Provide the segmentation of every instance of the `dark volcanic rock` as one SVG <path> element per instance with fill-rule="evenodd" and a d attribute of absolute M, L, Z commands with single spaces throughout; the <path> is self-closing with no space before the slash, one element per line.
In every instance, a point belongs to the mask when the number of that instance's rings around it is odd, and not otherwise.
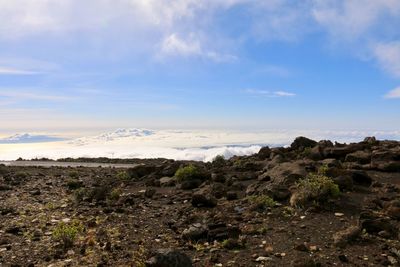
<path fill-rule="evenodd" d="M 332 179 L 339 187 L 341 191 L 352 191 L 354 186 L 353 179 L 351 175 L 341 175 L 333 178 Z"/>
<path fill-rule="evenodd" d="M 197 188 L 201 185 L 203 181 L 199 179 L 190 179 L 182 181 L 179 187 L 184 190 L 189 190 Z"/>
<path fill-rule="evenodd" d="M 136 166 L 128 169 L 127 172 L 128 175 L 131 180 L 134 180 L 139 179 L 147 175 L 150 175 L 160 169 L 155 166 L 151 165 L 140 164 Z"/>
<path fill-rule="evenodd" d="M 361 233 L 361 228 L 358 226 L 352 226 L 348 228 L 338 232 L 334 234 L 333 238 L 334 242 L 335 245 L 342 248 L 344 247 L 351 242 L 358 238 Z"/>
<path fill-rule="evenodd" d="M 241 230 L 237 227 L 233 226 L 228 226 L 224 223 L 214 223 L 216 224 L 212 224 L 208 225 L 208 233 L 207 238 L 209 242 L 211 242 L 215 240 L 222 241 L 229 239 L 238 239 L 240 234 L 241 234 Z"/>
<path fill-rule="evenodd" d="M 182 238 L 187 240 L 196 241 L 206 238 L 207 236 L 208 231 L 206 226 L 202 224 L 198 223 L 191 225 L 189 228 L 185 229 L 182 233 Z"/>
<path fill-rule="evenodd" d="M 257 155 L 260 160 L 264 160 L 269 158 L 271 154 L 271 150 L 267 145 L 266 147 L 262 147 L 258 153 Z"/>
<path fill-rule="evenodd" d="M 391 234 L 394 238 L 397 238 L 398 230 L 399 230 L 395 223 L 389 218 L 387 217 L 383 217 L 371 211 L 365 211 L 361 213 L 359 221 L 361 228 L 366 230 L 367 233 L 376 234 L 377 234 L 382 231 L 386 231 L 386 232 Z"/>
<path fill-rule="evenodd" d="M 194 207 L 207 207 L 212 208 L 216 206 L 217 206 L 217 199 L 210 195 L 210 194 L 199 192 L 193 194 L 191 202 Z"/>
<path fill-rule="evenodd" d="M 369 187 L 372 183 L 372 179 L 365 171 L 361 171 L 355 170 L 356 171 L 352 171 L 351 174 L 354 184 L 356 184 Z"/>
<path fill-rule="evenodd" d="M 192 267 L 192 262 L 190 258 L 185 254 L 179 251 L 171 249 L 161 249 L 156 252 L 155 255 L 146 262 L 146 266 L 149 267 Z"/>
<path fill-rule="evenodd" d="M 297 137 L 291 145 L 291 148 L 295 150 L 302 150 L 305 148 L 310 148 L 315 146 L 316 144 L 317 146 L 317 142 L 308 138 L 300 136 L 301 137 Z"/>
<path fill-rule="evenodd" d="M 395 148 L 389 149 L 381 149 L 375 150 L 372 152 L 371 161 L 371 167 L 382 171 L 395 172 L 399 172 L 400 170 L 400 146 Z"/>
<path fill-rule="evenodd" d="M 369 164 L 371 161 L 371 152 L 367 151 L 357 151 L 346 155 L 345 160 L 347 162 L 353 162 L 361 164 Z"/>

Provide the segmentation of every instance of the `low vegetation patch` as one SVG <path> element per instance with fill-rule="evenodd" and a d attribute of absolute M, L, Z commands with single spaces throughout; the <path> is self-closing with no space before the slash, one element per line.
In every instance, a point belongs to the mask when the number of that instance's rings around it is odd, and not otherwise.
<path fill-rule="evenodd" d="M 253 196 L 248 196 L 247 199 L 253 206 L 254 209 L 265 210 L 263 209 L 274 207 L 276 204 L 276 202 L 270 197 L 266 195 L 257 195 Z"/>
<path fill-rule="evenodd" d="M 330 178 L 325 175 L 321 174 L 309 174 L 306 178 L 302 179 L 296 184 L 294 192 L 290 200 L 290 204 L 293 206 L 304 206 L 310 203 L 320 204 L 328 201 L 330 199 L 339 197 L 340 191 L 338 185 Z"/>
<path fill-rule="evenodd" d="M 181 183 L 182 182 L 188 180 L 196 180 L 194 179 L 204 180 L 204 174 L 199 168 L 194 165 L 190 165 L 183 167 L 181 167 L 176 171 L 175 176 L 177 181 Z"/>
<path fill-rule="evenodd" d="M 226 161 L 224 156 L 222 155 L 217 155 L 212 161 L 212 165 L 215 167 L 222 167 L 226 165 Z"/>
<path fill-rule="evenodd" d="M 130 178 L 127 172 L 125 171 L 119 171 L 116 176 L 117 179 L 122 181 L 126 181 L 130 180 Z"/>
<path fill-rule="evenodd" d="M 53 238 L 58 241 L 62 243 L 64 249 L 66 250 L 72 247 L 73 247 L 75 241 L 78 235 L 83 232 L 83 228 L 82 224 L 78 221 L 74 221 L 70 223 L 65 223 L 63 222 L 59 223 L 57 227 L 53 230 Z"/>

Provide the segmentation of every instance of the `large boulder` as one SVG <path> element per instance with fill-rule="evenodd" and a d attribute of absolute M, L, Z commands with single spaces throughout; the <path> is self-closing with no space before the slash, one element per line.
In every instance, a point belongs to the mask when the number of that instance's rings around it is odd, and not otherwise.
<path fill-rule="evenodd" d="M 189 228 L 185 229 L 182 233 L 182 238 L 186 240 L 195 241 L 202 240 L 200 239 L 205 239 L 207 236 L 208 230 L 206 226 L 202 224 L 198 223 L 196 223 L 194 224 L 189 226 Z"/>
<path fill-rule="evenodd" d="M 326 147 L 323 151 L 323 157 L 326 158 L 332 158 L 344 160 L 347 155 L 364 149 L 364 145 L 360 143 L 352 143 L 354 144 L 344 145 L 337 145 L 333 147 Z"/>
<path fill-rule="evenodd" d="M 310 148 L 315 146 L 316 144 L 317 146 L 317 142 L 308 138 L 301 136 L 299 137 L 297 137 L 291 145 L 291 149 L 296 150 L 303 150 L 306 148 Z"/>
<path fill-rule="evenodd" d="M 372 151 L 371 160 L 371 167 L 378 170 L 392 172 L 396 172 L 400 171 L 400 147 L 395 147 L 397 148 L 385 149 L 381 149 Z"/>
<path fill-rule="evenodd" d="M 358 238 L 362 232 L 360 227 L 358 226 L 351 226 L 341 231 L 337 232 L 333 235 L 333 238 L 335 246 L 343 248 L 348 244 Z"/>
<path fill-rule="evenodd" d="M 306 168 L 306 164 L 302 161 L 294 161 L 292 162 L 285 162 L 277 165 L 271 169 L 266 172 L 266 173 L 270 178 L 271 183 L 275 184 L 279 184 L 289 186 L 293 185 L 295 182 L 301 178 L 305 177 L 307 174 Z"/>
<path fill-rule="evenodd" d="M 360 164 L 369 164 L 371 161 L 371 152 L 369 151 L 357 151 L 346 155 L 345 160 L 345 162 L 352 162 Z"/>
<path fill-rule="evenodd" d="M 193 267 L 192 262 L 190 258 L 185 254 L 179 251 L 171 249 L 161 249 L 156 252 L 154 256 L 149 259 L 146 263 L 146 267 Z"/>
<path fill-rule="evenodd" d="M 258 153 L 257 155 L 260 160 L 264 160 L 270 158 L 271 153 L 271 149 L 267 146 L 266 147 L 262 147 Z"/>
<path fill-rule="evenodd" d="M 129 179 L 134 180 L 136 180 L 148 175 L 152 174 L 159 170 L 160 169 L 155 166 L 146 164 L 140 164 L 128 169 L 127 172 Z"/>
<path fill-rule="evenodd" d="M 203 207 L 212 208 L 216 206 L 217 206 L 217 199 L 209 193 L 201 190 L 202 191 L 197 192 L 192 195 L 192 201 L 191 199 L 192 206 L 197 207 Z"/>
<path fill-rule="evenodd" d="M 283 200 L 288 198 L 291 194 L 290 187 L 294 185 L 299 179 L 306 177 L 308 173 L 306 169 L 306 164 L 302 161 L 294 161 L 292 162 L 286 162 L 278 164 L 270 169 L 260 176 L 269 177 L 268 179 L 262 179 L 256 183 L 252 184 L 247 188 L 246 193 L 248 195 L 266 194 L 272 197 L 277 200 Z M 265 180 L 269 180 L 266 183 Z"/>
<path fill-rule="evenodd" d="M 396 225 L 391 219 L 390 217 L 386 217 L 372 211 L 363 211 L 360 215 L 359 221 L 359 225 L 368 233 L 373 234 L 377 234 L 383 231 L 387 232 L 389 234 L 395 238 L 397 238 L 399 229 Z"/>

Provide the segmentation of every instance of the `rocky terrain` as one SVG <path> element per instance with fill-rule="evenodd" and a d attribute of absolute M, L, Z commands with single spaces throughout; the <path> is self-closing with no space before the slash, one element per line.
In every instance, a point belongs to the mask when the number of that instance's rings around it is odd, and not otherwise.
<path fill-rule="evenodd" d="M 379 141 L 372 137 L 359 143 L 341 144 L 324 141 L 317 142 L 300 136 L 287 148 L 262 148 L 258 154 L 226 160 L 219 156 L 211 163 L 174 161 L 162 159 L 131 161 L 138 165 L 131 168 L 0 166 L 0 266 L 151 266 L 155 267 L 224 266 L 400 266 L 400 141 Z"/>

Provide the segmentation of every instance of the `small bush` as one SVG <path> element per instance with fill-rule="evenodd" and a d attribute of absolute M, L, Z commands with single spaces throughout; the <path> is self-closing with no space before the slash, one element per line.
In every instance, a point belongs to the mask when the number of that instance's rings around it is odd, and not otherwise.
<path fill-rule="evenodd" d="M 29 175 L 25 172 L 19 171 L 21 172 L 17 172 L 15 175 L 15 178 L 19 180 L 22 180 L 27 178 L 28 176 Z"/>
<path fill-rule="evenodd" d="M 83 232 L 83 227 L 81 223 L 77 221 L 73 222 L 68 224 L 63 222 L 59 223 L 57 227 L 53 230 L 53 238 L 56 240 L 61 241 L 65 250 L 72 247 L 79 233 Z"/>
<path fill-rule="evenodd" d="M 121 195 L 122 191 L 121 193 L 121 190 L 116 188 L 117 189 L 113 189 L 110 194 L 109 199 L 115 201 L 119 199 Z"/>
<path fill-rule="evenodd" d="M 318 174 L 309 174 L 305 179 L 301 179 L 296 185 L 295 191 L 292 195 L 290 202 L 292 206 L 303 206 L 311 202 L 321 203 L 325 202 L 331 198 L 335 198 L 339 196 L 340 192 L 338 185 L 334 183 L 332 179 L 324 175 Z"/>
<path fill-rule="evenodd" d="M 83 185 L 82 181 L 80 181 L 76 179 L 71 179 L 66 182 L 66 186 L 71 190 L 75 190 L 82 187 Z"/>
<path fill-rule="evenodd" d="M 185 167 L 181 167 L 176 171 L 175 175 L 176 179 L 178 182 L 182 182 L 186 180 L 191 180 L 198 179 L 203 180 L 204 177 L 203 174 L 196 166 L 192 165 L 189 165 Z"/>
<path fill-rule="evenodd" d="M 82 202 L 85 198 L 86 196 L 87 198 L 88 190 L 84 188 L 80 188 L 74 191 L 74 198 L 77 203 L 78 203 Z"/>
<path fill-rule="evenodd" d="M 0 176 L 3 176 L 8 174 L 9 172 L 8 168 L 4 164 L 0 164 Z"/>
<path fill-rule="evenodd" d="M 128 173 L 125 171 L 119 171 L 116 176 L 118 180 L 125 181 L 131 180 L 130 179 Z"/>
<path fill-rule="evenodd" d="M 274 207 L 276 204 L 276 202 L 270 197 L 266 195 L 258 195 L 256 196 L 251 196 L 247 197 L 248 201 L 254 205 L 258 209 L 265 209 L 270 207 Z"/>
<path fill-rule="evenodd" d="M 323 164 L 323 165 L 319 167 L 318 172 L 319 175 L 323 175 L 326 176 L 329 170 L 329 166 L 327 164 Z"/>
<path fill-rule="evenodd" d="M 72 171 L 69 173 L 69 177 L 74 179 L 78 179 L 79 177 L 79 172 L 77 171 Z"/>
<path fill-rule="evenodd" d="M 225 166 L 226 162 L 224 156 L 222 155 L 217 155 L 212 161 L 212 165 L 216 167 L 221 167 Z"/>

